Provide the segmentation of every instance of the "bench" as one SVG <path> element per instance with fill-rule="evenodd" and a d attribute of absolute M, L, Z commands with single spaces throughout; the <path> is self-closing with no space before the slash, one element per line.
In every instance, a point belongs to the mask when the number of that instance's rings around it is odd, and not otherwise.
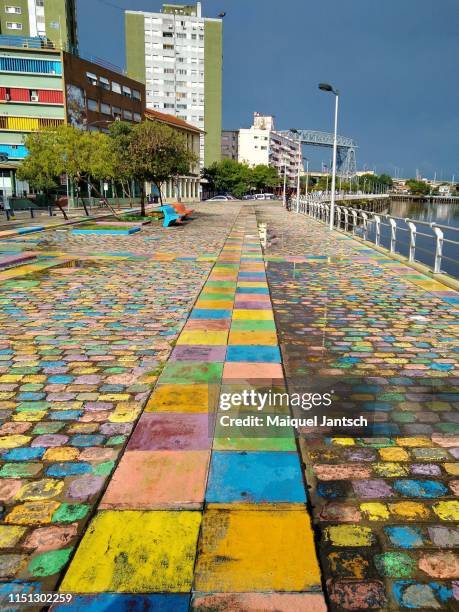
<path fill-rule="evenodd" d="M 183 215 L 185 219 L 186 218 L 194 212 L 194 209 L 187 209 L 186 206 L 182 203 L 172 203 L 171 205 L 175 210 L 177 214 Z"/>
<path fill-rule="evenodd" d="M 176 222 L 181 223 L 184 216 L 183 214 L 178 214 L 172 206 L 168 205 L 163 205 L 158 208 L 164 213 L 163 227 L 169 227 L 172 223 Z"/>

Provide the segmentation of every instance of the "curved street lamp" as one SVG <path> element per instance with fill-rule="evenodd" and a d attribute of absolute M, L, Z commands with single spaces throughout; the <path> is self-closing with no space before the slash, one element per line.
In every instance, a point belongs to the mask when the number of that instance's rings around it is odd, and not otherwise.
<path fill-rule="evenodd" d="M 331 85 L 327 83 L 320 83 L 318 87 L 322 91 L 333 93 L 335 96 L 335 105 L 334 128 L 333 153 L 332 176 L 331 198 L 330 215 L 330 223 L 329 225 L 331 231 L 334 226 L 335 200 L 336 174 L 337 145 L 337 133 L 338 115 L 339 95 L 339 91 Z"/>

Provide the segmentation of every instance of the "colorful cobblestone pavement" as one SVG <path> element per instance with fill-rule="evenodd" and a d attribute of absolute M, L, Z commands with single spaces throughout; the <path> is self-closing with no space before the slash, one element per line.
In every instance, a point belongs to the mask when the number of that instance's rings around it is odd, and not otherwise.
<path fill-rule="evenodd" d="M 331 233 L 315 221 L 260 205 L 257 219 L 267 224 L 270 237 L 266 252 L 267 272 L 289 391 L 332 390 L 347 414 L 367 414 L 371 424 L 371 436 L 348 436 L 345 432 L 303 430 L 299 439 L 311 492 L 314 523 L 317 529 L 320 555 L 330 609 L 458 609 L 459 594 L 459 479 L 459 382 L 457 310 L 458 294 L 445 286 L 346 237 Z"/>
<path fill-rule="evenodd" d="M 54 604 L 53 610 L 230 610 L 234 612 L 394 609 L 456 609 L 459 598 L 458 545 L 459 372 L 457 362 L 457 293 L 362 245 L 272 204 L 245 205 L 227 203 L 223 206 L 200 205 L 194 222 L 167 231 L 155 224 L 130 237 L 72 235 L 64 230 L 2 240 L 0 253 L 33 252 L 38 259 L 0 273 L 1 334 L 0 339 L 0 500 L 3 512 L 0 524 L 0 594 L 57 590 L 76 594 L 71 605 Z M 370 425 L 364 437 L 336 429 L 289 428 L 278 434 L 266 431 L 255 436 L 237 428 L 225 429 L 216 415 L 219 394 L 246 391 L 330 392 L 345 414 L 367 414 Z M 256 222 L 267 222 L 269 241 L 262 252 Z M 278 405 L 272 410 L 287 417 L 289 409 Z M 235 403 L 228 414 L 246 415 Z"/>

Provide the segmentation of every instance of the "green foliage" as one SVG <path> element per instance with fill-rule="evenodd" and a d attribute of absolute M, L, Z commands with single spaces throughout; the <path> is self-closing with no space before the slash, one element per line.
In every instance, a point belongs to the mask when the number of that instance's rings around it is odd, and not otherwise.
<path fill-rule="evenodd" d="M 204 169 L 202 175 L 208 182 L 210 189 L 219 192 L 230 193 L 237 197 L 241 197 L 252 190 L 259 190 L 257 191 L 276 188 L 280 183 L 280 178 L 275 168 L 265 165 L 259 165 L 252 167 L 234 160 L 225 159 L 220 162 L 215 162 L 210 166 Z"/>
<path fill-rule="evenodd" d="M 419 180 L 415 179 L 410 179 L 406 181 L 406 185 L 409 189 L 411 194 L 416 195 L 426 195 L 430 193 L 430 188 L 429 184 L 424 181 Z"/>

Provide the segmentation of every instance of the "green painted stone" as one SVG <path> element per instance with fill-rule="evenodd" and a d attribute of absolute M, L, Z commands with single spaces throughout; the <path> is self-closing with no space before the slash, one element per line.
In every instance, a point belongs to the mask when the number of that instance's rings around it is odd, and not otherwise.
<path fill-rule="evenodd" d="M 21 385 L 20 390 L 22 392 L 32 392 L 41 390 L 44 386 L 43 384 L 31 383 L 26 383 L 28 384 Z"/>
<path fill-rule="evenodd" d="M 38 463 L 30 463 L 24 462 L 22 463 L 6 463 L 1 467 L 0 472 L 0 477 L 5 478 L 16 478 L 34 476 L 41 472 L 43 468 L 42 464 Z"/>
<path fill-rule="evenodd" d="M 71 523 L 80 520 L 85 517 L 89 510 L 89 506 L 82 504 L 74 504 L 62 503 L 53 515 L 52 520 L 53 523 Z"/>
<path fill-rule="evenodd" d="M 416 416 L 414 413 L 408 412 L 398 412 L 394 411 L 391 415 L 391 419 L 396 422 L 401 423 L 412 423 L 416 421 Z"/>
<path fill-rule="evenodd" d="M 73 549 L 68 548 L 46 552 L 38 555 L 32 559 L 28 566 L 28 572 L 33 576 L 49 576 L 58 572 L 67 562 Z"/>
<path fill-rule="evenodd" d="M 375 566 L 380 575 L 395 578 L 408 578 L 412 577 L 416 570 L 416 562 L 409 554 L 400 552 L 387 552 L 375 556 L 374 560 Z"/>
<path fill-rule="evenodd" d="M 112 471 L 115 464 L 115 462 L 113 461 L 106 461 L 94 466 L 93 470 L 93 474 L 99 476 L 104 476 L 109 475 Z"/>
<path fill-rule="evenodd" d="M 270 320 L 253 320 L 255 321 L 247 320 L 233 320 L 231 324 L 231 331 L 275 331 L 275 325 L 274 321 Z"/>
<path fill-rule="evenodd" d="M 50 434 L 57 433 L 65 427 L 65 423 L 55 422 L 43 422 L 39 423 L 33 428 L 32 433 L 35 434 Z"/>
<path fill-rule="evenodd" d="M 107 446 L 116 446 L 124 444 L 125 440 L 126 440 L 126 436 L 122 435 L 116 435 L 118 436 L 113 436 L 108 439 L 106 443 Z"/>
<path fill-rule="evenodd" d="M 199 362 L 168 362 L 161 375 L 161 383 L 190 383 L 215 382 L 221 379 L 223 370 L 223 363 Z"/>
<path fill-rule="evenodd" d="M 455 434 L 459 433 L 459 424 L 455 423 L 439 423 L 435 425 L 435 429 L 443 433 L 451 434 Z"/>
<path fill-rule="evenodd" d="M 35 401 L 30 402 L 23 402 L 18 405 L 16 409 L 17 412 L 29 412 L 46 410 L 51 407 L 51 403 L 46 401 Z"/>

